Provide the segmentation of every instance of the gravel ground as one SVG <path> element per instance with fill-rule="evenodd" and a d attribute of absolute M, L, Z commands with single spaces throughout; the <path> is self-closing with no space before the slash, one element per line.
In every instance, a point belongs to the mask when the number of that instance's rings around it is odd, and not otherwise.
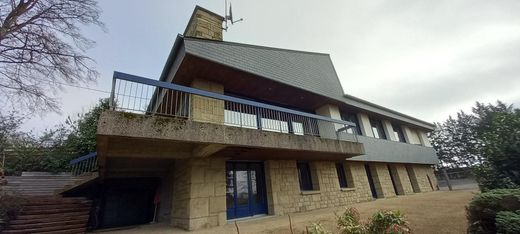
<path fill-rule="evenodd" d="M 413 233 L 466 233 L 467 223 L 465 213 L 465 207 L 476 192 L 478 191 L 474 189 L 466 189 L 468 190 L 444 191 L 440 191 L 404 196 L 400 196 L 396 198 L 381 199 L 371 202 L 354 204 L 351 206 L 358 209 L 361 215 L 362 219 L 366 220 L 372 213 L 379 209 L 400 209 L 406 216 Z M 344 208 L 340 207 L 332 209 L 324 209 L 301 213 L 291 214 L 294 233 L 304 233 L 306 225 L 317 222 L 323 224 L 327 230 L 335 232 L 337 230 L 335 224 L 335 212 L 342 212 Z M 237 223 L 240 233 L 290 233 L 288 215 L 274 217 L 268 216 L 251 220 L 242 221 Z M 237 233 L 236 226 L 232 223 L 219 227 L 207 229 L 195 232 L 190 232 L 170 227 L 166 224 L 161 224 L 146 225 L 116 230 L 106 230 L 102 233 L 112 234 L 123 233 L 153 233 L 157 234 L 188 233 L 206 233 L 210 234 L 221 233 Z"/>

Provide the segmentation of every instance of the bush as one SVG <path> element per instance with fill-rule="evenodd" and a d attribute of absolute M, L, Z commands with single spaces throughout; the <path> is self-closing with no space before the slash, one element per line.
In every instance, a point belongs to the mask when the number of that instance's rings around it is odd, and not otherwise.
<path fill-rule="evenodd" d="M 520 189 L 497 189 L 484 192 L 475 196 L 467 207 L 467 216 L 469 224 L 468 231 L 470 233 L 496 233 L 497 229 L 496 220 L 498 212 L 505 211 L 515 212 L 520 209 Z M 505 217 L 501 216 L 501 220 Z"/>
<path fill-rule="evenodd" d="M 493 189 L 507 189 L 518 188 L 518 186 L 508 177 L 500 173 L 495 169 L 491 168 L 488 164 L 482 164 L 473 167 L 472 170 L 475 175 L 477 181 L 480 189 L 483 193 Z"/>
<path fill-rule="evenodd" d="M 360 218 L 359 213 L 355 208 L 348 208 L 344 213 L 338 216 L 337 221 L 338 226 L 340 233 L 345 234 L 401 234 L 410 233 L 410 230 L 405 219 L 404 215 L 398 210 L 394 211 L 378 211 L 374 213 L 368 223 L 364 224 L 360 222 Z"/>
<path fill-rule="evenodd" d="M 398 210 L 394 211 L 378 211 L 375 213 L 373 215 L 370 222 L 368 224 L 368 229 L 367 227 L 369 233 L 393 233 L 397 234 L 404 233 L 410 233 L 410 229 L 408 228 L 407 223 L 403 214 Z"/>
<path fill-rule="evenodd" d="M 338 216 L 337 217 L 337 224 L 341 234 L 361 234 L 366 233 L 365 227 L 366 226 L 362 224 L 361 225 L 359 212 L 354 208 L 348 208 L 344 213 Z"/>
<path fill-rule="evenodd" d="M 507 211 L 501 211 L 497 213 L 496 217 L 496 221 L 497 233 L 508 234 L 516 234 L 520 233 L 520 211 L 513 212 Z"/>

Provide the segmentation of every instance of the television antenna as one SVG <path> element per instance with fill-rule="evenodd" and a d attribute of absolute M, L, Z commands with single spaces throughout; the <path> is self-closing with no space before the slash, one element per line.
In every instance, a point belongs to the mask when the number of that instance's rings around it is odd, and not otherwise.
<path fill-rule="evenodd" d="M 225 24 L 224 29 L 226 32 L 229 27 L 228 26 L 228 20 L 232 26 L 235 22 L 236 23 L 243 21 L 243 18 L 241 18 L 237 20 L 233 20 L 232 9 L 231 1 L 229 4 L 229 13 L 228 11 L 228 7 L 227 0 L 225 0 L 225 16 L 224 20 Z"/>

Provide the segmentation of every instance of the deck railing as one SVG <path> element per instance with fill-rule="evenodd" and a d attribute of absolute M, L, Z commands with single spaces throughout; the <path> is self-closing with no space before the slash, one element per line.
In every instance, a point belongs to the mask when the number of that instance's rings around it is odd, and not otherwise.
<path fill-rule="evenodd" d="M 85 173 L 94 172 L 98 170 L 97 154 L 98 153 L 94 152 L 77 158 L 70 161 L 69 163 L 71 167 L 71 174 L 75 176 L 81 175 Z"/>
<path fill-rule="evenodd" d="M 269 131 L 302 135 L 320 136 L 325 138 L 338 139 L 338 134 L 356 126 L 354 123 L 290 109 L 273 105 L 216 93 L 170 83 L 145 78 L 118 72 L 114 72 L 110 102 L 110 106 L 112 110 L 142 114 L 186 118 L 197 120 L 200 115 L 213 120 L 211 122 L 219 122 L 225 125 Z M 193 112 L 201 111 L 205 113 L 193 113 Z"/>

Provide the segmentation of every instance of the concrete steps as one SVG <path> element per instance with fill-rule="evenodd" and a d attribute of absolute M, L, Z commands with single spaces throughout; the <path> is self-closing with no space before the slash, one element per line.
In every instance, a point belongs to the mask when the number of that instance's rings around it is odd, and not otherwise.
<path fill-rule="evenodd" d="M 85 198 L 65 198 L 58 196 L 24 196 L 25 200 L 22 210 L 14 219 L 10 221 L 5 230 L 2 230 L 2 233 L 10 234 L 25 233 L 85 233 L 86 231 L 91 206 L 92 202 Z"/>
<path fill-rule="evenodd" d="M 6 177 L 7 181 L 7 184 L 2 186 L 2 190 L 9 193 L 10 192 L 21 195 L 33 196 L 50 195 L 54 195 L 56 191 L 61 190 L 67 186 L 71 186 L 84 180 L 81 176 L 79 177 L 74 177 L 69 173 L 53 174 L 45 172 L 23 172 L 21 176 L 10 176 Z"/>

